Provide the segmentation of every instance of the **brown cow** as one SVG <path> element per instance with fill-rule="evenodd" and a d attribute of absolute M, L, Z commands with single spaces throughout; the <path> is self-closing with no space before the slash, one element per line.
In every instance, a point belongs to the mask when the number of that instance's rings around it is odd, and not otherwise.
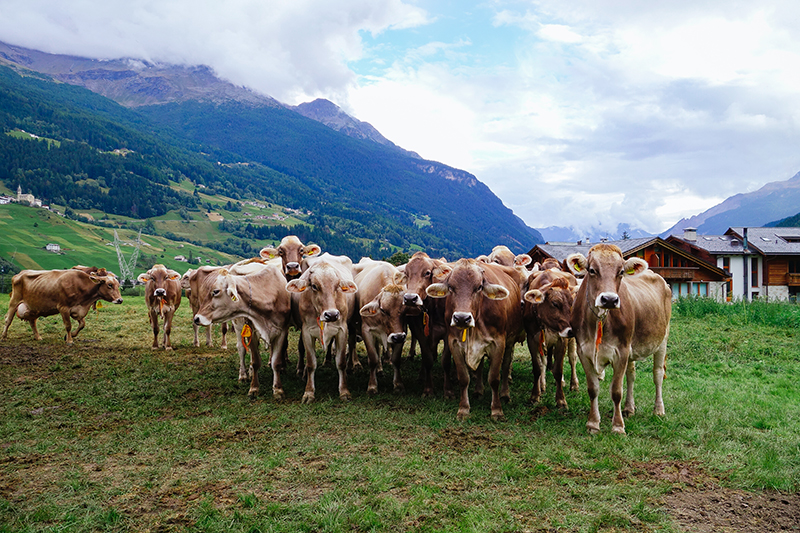
<path fill-rule="evenodd" d="M 8 329 L 15 316 L 30 323 L 35 340 L 41 340 L 36 323 L 39 317 L 60 314 L 66 330 L 65 340 L 68 345 L 73 344 L 73 340 L 85 326 L 85 317 L 92 306 L 100 299 L 119 304 L 123 301 L 119 289 L 119 281 L 114 274 L 102 268 L 88 274 L 80 269 L 58 270 L 23 270 L 12 277 L 12 292 L 1 339 L 6 339 Z M 78 328 L 72 333 L 71 317 L 78 321 Z"/>
<path fill-rule="evenodd" d="M 563 365 L 564 355 L 571 340 L 575 346 L 570 321 L 576 280 L 571 274 L 556 270 L 549 270 L 531 275 L 523 286 L 523 320 L 534 373 L 534 383 L 531 394 L 531 402 L 538 402 L 544 390 L 546 361 L 553 361 L 551 365 L 546 366 L 551 369 L 556 382 L 556 403 L 558 407 L 568 407 L 563 390 Z M 572 378 L 577 390 L 577 378 L 575 374 L 575 362 L 571 361 L 572 365 Z"/>
<path fill-rule="evenodd" d="M 339 377 L 339 396 L 343 401 L 352 398 L 347 386 L 347 376 L 346 372 L 348 344 L 355 341 L 355 336 L 350 340 L 349 324 L 355 307 L 355 295 L 357 288 L 352 275 L 352 260 L 343 256 L 333 256 L 326 253 L 308 260 L 309 266 L 300 277 L 287 283 L 286 290 L 294 293 L 292 311 L 297 314 L 294 321 L 301 324 L 301 334 L 305 348 L 306 364 L 306 386 L 302 402 L 309 403 L 315 401 L 315 373 L 317 366 L 315 341 L 319 340 L 325 351 L 332 341 L 335 345 L 335 359 Z"/>
<path fill-rule="evenodd" d="M 153 333 L 152 349 L 159 349 L 159 316 L 163 321 L 163 345 L 165 350 L 172 350 L 170 338 L 173 317 L 181 302 L 181 286 L 180 282 L 181 276 L 178 272 L 167 268 L 161 264 L 156 264 L 148 271 L 139 275 L 137 279 L 140 283 L 145 283 L 145 302 L 148 310 L 150 323 Z"/>
<path fill-rule="evenodd" d="M 315 244 L 304 245 L 300 239 L 293 235 L 283 237 L 278 247 L 265 247 L 261 249 L 260 256 L 267 260 L 280 257 L 282 265 L 283 272 L 287 280 L 295 279 L 300 276 L 303 262 L 305 258 L 314 256 L 319 254 L 321 250 L 319 246 Z"/>
<path fill-rule="evenodd" d="M 197 269 L 190 269 L 185 272 L 181 278 L 181 288 L 183 289 L 192 309 L 192 317 L 196 314 L 199 308 L 199 297 L 197 294 Z M 221 328 L 222 339 L 221 340 L 221 350 L 227 350 L 227 342 L 226 338 L 228 329 L 228 322 L 223 322 Z M 193 343 L 195 347 L 199 347 L 199 328 L 201 327 L 192 320 L 194 336 Z M 206 346 L 213 346 L 212 337 L 212 325 L 206 328 Z"/>
<path fill-rule="evenodd" d="M 281 269 L 272 265 L 261 265 L 248 274 L 235 274 L 225 268 L 206 271 L 199 287 L 200 308 L 194 318 L 195 324 L 207 326 L 215 323 L 233 320 L 237 333 L 237 340 L 242 340 L 243 350 L 251 350 L 251 383 L 249 393 L 251 397 L 257 396 L 260 388 L 258 375 L 261 364 L 259 345 L 260 339 L 265 339 L 271 350 L 270 364 L 273 370 L 273 397 L 280 400 L 285 397 L 280 375 L 285 363 L 283 351 L 287 334 L 291 308 L 290 294 L 285 290 L 286 281 Z M 252 329 L 251 335 L 242 336 L 242 330 L 246 325 Z M 243 352 L 240 350 L 240 381 L 243 369 Z"/>
<path fill-rule="evenodd" d="M 422 397 L 433 396 L 432 369 L 437 356 L 439 343 L 445 338 L 447 330 L 444 316 L 445 304 L 444 300 L 437 298 L 428 298 L 427 287 L 440 280 L 434 278 L 434 271 L 447 263 L 442 259 L 433 259 L 423 252 L 416 252 L 401 270 L 406 277 L 398 282 L 408 287 L 403 299 L 407 324 L 412 336 L 418 343 L 421 356 L 421 378 L 423 389 Z M 449 372 L 444 374 L 444 397 L 452 397 L 453 393 L 450 385 Z M 443 359 L 449 354 L 449 349 L 445 342 Z"/>
<path fill-rule="evenodd" d="M 489 358 L 489 384 L 492 390 L 491 417 L 496 420 L 504 418 L 501 399 L 509 399 L 508 378 L 515 343 L 519 341 L 523 328 L 519 278 L 517 272 L 512 268 L 490 263 L 486 264 L 473 259 L 462 259 L 455 263 L 443 282 L 430 285 L 427 289 L 429 297 L 446 299 L 445 319 L 448 325 L 446 342 L 454 359 L 461 390 L 461 398 L 457 415 L 459 420 L 467 419 L 470 412 L 468 390 L 470 378 L 469 370 L 475 371 L 485 356 Z"/>
<path fill-rule="evenodd" d="M 388 262 L 363 259 L 353 268 L 358 272 L 354 280 L 358 288 L 356 305 L 360 308 L 361 333 L 368 356 L 370 371 L 368 394 L 376 394 L 378 390 L 377 385 L 377 372 L 380 366 L 380 353 L 391 356 L 391 360 L 394 370 L 393 386 L 395 392 L 401 392 L 404 388 L 400 372 L 403 345 L 406 338 L 403 301 L 406 287 L 395 282 L 403 276 L 398 269 Z"/>
<path fill-rule="evenodd" d="M 598 401 L 598 380 L 605 366 L 612 364 L 613 378 L 610 389 L 614 408 L 611 431 L 625 434 L 623 414 L 621 408 L 623 376 L 627 377 L 624 415 L 632 415 L 635 411 L 633 388 L 635 379 L 635 362 L 653 355 L 653 378 L 655 385 L 655 415 L 664 415 L 662 392 L 671 309 L 671 290 L 662 277 L 649 270 L 646 261 L 633 257 L 626 260 L 617 246 L 603 243 L 591 248 L 587 258 L 580 254 L 572 254 L 567 259 L 567 264 L 575 275 L 585 274 L 573 306 L 571 325 L 576 336 L 579 357 L 584 368 L 591 405 L 587 428 L 592 433 L 599 432 L 600 416 Z"/>

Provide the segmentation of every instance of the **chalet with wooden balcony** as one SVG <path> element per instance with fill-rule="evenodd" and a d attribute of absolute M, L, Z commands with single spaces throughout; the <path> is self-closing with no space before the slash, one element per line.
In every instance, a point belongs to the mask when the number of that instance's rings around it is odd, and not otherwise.
<path fill-rule="evenodd" d="M 730 276 L 726 271 L 710 260 L 693 254 L 659 237 L 648 237 L 605 242 L 618 246 L 626 258 L 635 256 L 644 259 L 652 270 L 662 276 L 672 288 L 673 299 L 682 296 L 701 296 L 714 298 L 723 302 L 727 297 L 727 288 Z M 564 265 L 564 261 L 570 254 L 578 252 L 585 256 L 595 243 L 577 242 L 579 243 L 548 243 L 536 246 L 528 252 L 534 262 L 542 262 L 548 258 L 554 258 Z"/>
<path fill-rule="evenodd" d="M 729 298 L 751 300 L 757 298 L 772 300 L 789 300 L 796 301 L 800 290 L 800 228 L 738 227 L 732 227 L 723 235 L 698 235 L 691 227 L 685 230 L 683 237 L 671 236 L 667 238 L 668 242 L 719 266 L 731 274 L 731 279 L 728 289 Z"/>

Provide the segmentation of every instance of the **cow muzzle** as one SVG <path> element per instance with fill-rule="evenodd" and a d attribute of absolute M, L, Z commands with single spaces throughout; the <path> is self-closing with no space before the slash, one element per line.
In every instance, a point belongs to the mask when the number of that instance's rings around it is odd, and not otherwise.
<path fill-rule="evenodd" d="M 404 333 L 393 333 L 388 336 L 388 340 L 390 344 L 401 344 L 405 342 L 406 338 L 406 333 L 402 332 Z"/>
<path fill-rule="evenodd" d="M 321 321 L 328 323 L 338 321 L 341 315 L 339 311 L 335 309 L 328 310 L 324 310 L 321 316 Z"/>
<path fill-rule="evenodd" d="M 155 288 L 154 295 L 157 297 L 163 297 L 167 295 L 166 289 L 162 288 L 157 288 L 156 290 Z"/>
<path fill-rule="evenodd" d="M 122 304 L 123 302 L 123 298 L 121 297 L 112 301 L 112 303 L 117 304 Z"/>
<path fill-rule="evenodd" d="M 559 336 L 563 338 L 572 338 L 575 336 L 573 331 L 571 327 L 568 327 L 559 332 Z"/>
<path fill-rule="evenodd" d="M 195 325 L 202 326 L 207 326 L 211 325 L 212 322 L 207 317 L 198 314 L 194 317 L 193 321 Z"/>
<path fill-rule="evenodd" d="M 455 312 L 452 316 L 450 325 L 454 327 L 460 328 L 475 327 L 475 322 L 473 314 L 469 312 Z"/>
<path fill-rule="evenodd" d="M 290 262 L 285 264 L 285 274 L 288 276 L 295 276 L 301 274 L 300 264 L 297 262 Z"/>
<path fill-rule="evenodd" d="M 406 306 L 422 306 L 423 302 L 421 298 L 418 294 L 414 293 L 405 293 L 403 299 L 403 304 Z"/>
<path fill-rule="evenodd" d="M 598 295 L 595 301 L 595 306 L 604 309 L 620 309 L 620 301 L 619 297 L 617 293 L 609 292 L 603 292 Z"/>

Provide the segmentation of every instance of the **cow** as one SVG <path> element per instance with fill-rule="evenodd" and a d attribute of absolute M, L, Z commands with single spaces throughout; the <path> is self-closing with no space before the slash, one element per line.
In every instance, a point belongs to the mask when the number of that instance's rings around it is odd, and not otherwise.
<path fill-rule="evenodd" d="M 261 391 L 258 374 L 261 366 L 259 343 L 261 339 L 267 342 L 271 352 L 270 362 L 273 372 L 273 397 L 278 400 L 286 398 L 280 375 L 285 363 L 284 350 L 291 311 L 291 296 L 285 289 L 286 281 L 281 268 L 274 265 L 257 265 L 249 265 L 249 273 L 236 274 L 235 266 L 230 268 L 210 269 L 204 273 L 198 290 L 200 306 L 193 319 L 196 324 L 204 326 L 232 320 L 237 333 L 237 341 L 241 341 L 240 358 L 240 381 L 244 370 L 244 353 L 249 349 L 251 353 L 251 382 L 248 394 L 253 399 Z"/>
<path fill-rule="evenodd" d="M 196 286 L 193 291 L 193 285 L 197 285 L 194 281 L 197 277 L 198 270 L 189 268 L 181 278 L 181 288 L 183 289 L 192 309 L 192 318 L 196 314 L 199 308 L 199 298 Z M 227 350 L 227 340 L 228 322 L 223 322 L 221 328 L 222 337 L 221 346 L 221 350 Z M 199 347 L 199 328 L 201 327 L 192 320 L 194 336 L 193 343 L 195 347 Z M 206 327 L 206 346 L 213 346 L 212 339 L 212 327 Z"/>
<path fill-rule="evenodd" d="M 602 243 L 592 247 L 585 258 L 582 254 L 572 254 L 565 261 L 574 275 L 585 275 L 573 305 L 571 324 L 576 337 L 578 354 L 585 372 L 591 407 L 586 427 L 593 434 L 600 431 L 600 415 L 598 401 L 598 382 L 604 368 L 610 364 L 613 369 L 613 378 L 610 387 L 614 407 L 611 431 L 625 435 L 624 415 L 629 416 L 635 413 L 634 390 L 635 362 L 653 355 L 653 378 L 655 385 L 655 399 L 654 414 L 659 416 L 665 413 L 662 395 L 662 384 L 665 374 L 666 349 L 671 315 L 671 290 L 663 278 L 650 270 L 643 259 L 632 257 L 626 260 L 618 246 Z M 623 375 L 627 378 L 624 412 L 621 408 Z"/>
<path fill-rule="evenodd" d="M 23 270 L 12 277 L 12 292 L 1 339 L 6 339 L 8 330 L 15 316 L 30 323 L 36 341 L 41 340 L 36 323 L 39 317 L 60 314 L 66 330 L 65 340 L 67 345 L 72 345 L 74 339 L 85 326 L 85 317 L 93 305 L 100 299 L 121 305 L 123 299 L 120 294 L 119 281 L 113 273 L 101 268 L 89 273 L 79 269 L 57 270 Z M 78 321 L 78 328 L 73 332 L 70 318 Z"/>
<path fill-rule="evenodd" d="M 315 341 L 319 340 L 324 352 L 331 343 L 335 343 L 335 360 L 339 376 L 339 397 L 345 401 L 350 400 L 351 396 L 347 386 L 347 376 L 346 372 L 348 344 L 354 344 L 355 336 L 350 340 L 349 324 L 355 307 L 355 295 L 357 288 L 352 275 L 352 260 L 343 256 L 334 256 L 327 253 L 314 257 L 300 277 L 285 284 L 287 290 L 293 294 L 292 312 L 296 314 L 295 323 L 301 323 L 301 335 L 305 349 L 306 363 L 306 387 L 302 400 L 303 404 L 315 401 L 315 373 L 317 366 Z"/>
<path fill-rule="evenodd" d="M 403 345 L 406 339 L 403 299 L 406 291 L 405 286 L 397 284 L 402 275 L 394 265 L 384 261 L 374 261 L 364 257 L 354 268 L 355 276 L 354 281 L 358 289 L 356 296 L 356 305 L 359 310 L 361 335 L 367 352 L 370 369 L 368 394 L 376 394 L 378 390 L 377 385 L 377 373 L 380 366 L 381 355 L 389 355 L 394 369 L 393 386 L 395 392 L 401 392 L 404 388 L 400 372 Z"/>
<path fill-rule="evenodd" d="M 456 367 L 461 393 L 457 418 L 462 421 L 470 416 L 469 390 L 470 370 L 476 371 L 485 356 L 489 359 L 488 381 L 492 391 L 491 418 L 498 421 L 504 418 L 501 399 L 509 399 L 508 378 L 515 343 L 519 341 L 523 328 L 519 276 L 515 269 L 491 263 L 483 263 L 474 259 L 461 259 L 452 266 L 446 265 L 433 274 L 446 275 L 444 281 L 432 284 L 425 290 L 430 298 L 444 299 L 447 328 L 446 342 Z"/>
<path fill-rule="evenodd" d="M 447 329 L 444 316 L 445 304 L 444 300 L 436 298 L 428 298 L 427 287 L 440 280 L 435 278 L 434 273 L 447 263 L 442 259 L 432 259 L 426 252 L 415 252 L 401 271 L 406 276 L 398 281 L 406 286 L 407 290 L 403 299 L 407 324 L 413 339 L 417 341 L 421 358 L 421 378 L 423 390 L 422 397 L 433 396 L 432 368 L 437 357 L 438 345 L 445 338 Z M 444 397 L 454 397 L 449 379 L 449 373 L 444 374 Z M 443 359 L 447 356 L 449 349 L 445 342 Z"/>
<path fill-rule="evenodd" d="M 494 263 L 510 267 L 525 267 L 533 261 L 528 254 L 521 254 L 515 255 L 507 246 L 499 245 L 494 247 L 489 256 L 481 256 L 486 258 L 484 262 L 490 263 Z"/>
<path fill-rule="evenodd" d="M 531 402 L 538 402 L 544 390 L 546 361 L 552 361 L 552 365 L 546 365 L 551 369 L 556 382 L 556 403 L 558 407 L 566 408 L 567 404 L 563 389 L 563 365 L 564 355 L 570 344 L 574 348 L 575 344 L 570 321 L 575 288 L 577 284 L 574 275 L 558 270 L 549 270 L 532 274 L 523 285 L 523 320 L 534 373 L 534 382 L 531 394 Z M 576 362 L 577 356 L 570 359 L 572 367 L 572 390 L 577 390 Z"/>
<path fill-rule="evenodd" d="M 295 279 L 300 276 L 304 259 L 318 255 L 321 251 L 320 247 L 315 244 L 304 245 L 300 239 L 292 234 L 283 238 L 277 247 L 265 247 L 260 250 L 260 256 L 265 259 L 269 259 L 280 258 L 284 275 L 288 281 Z"/>
<path fill-rule="evenodd" d="M 156 264 L 145 273 L 138 275 L 137 281 L 145 284 L 145 301 L 148 311 L 150 324 L 153 332 L 153 338 L 152 349 L 160 348 L 159 339 L 159 316 L 163 321 L 163 348 L 168 351 L 172 350 L 170 338 L 174 313 L 180 305 L 181 299 L 181 275 L 177 272 L 167 268 L 161 264 Z"/>

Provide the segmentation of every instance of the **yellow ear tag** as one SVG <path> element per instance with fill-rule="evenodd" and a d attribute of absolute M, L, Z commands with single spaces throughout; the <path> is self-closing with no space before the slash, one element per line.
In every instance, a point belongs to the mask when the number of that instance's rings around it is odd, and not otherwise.
<path fill-rule="evenodd" d="M 244 346 L 245 346 L 246 351 L 249 347 L 251 342 L 252 336 L 252 331 L 249 325 L 245 324 L 242 329 L 241 334 L 242 341 Z"/>
<path fill-rule="evenodd" d="M 101 302 L 99 301 L 98 300 L 96 307 L 97 309 L 101 309 L 103 306 Z"/>
<path fill-rule="evenodd" d="M 624 274 L 629 275 L 633 275 L 635 273 L 635 269 L 631 269 L 624 272 L 626 273 Z"/>
<path fill-rule="evenodd" d="M 462 342 L 465 342 L 466 340 L 467 334 L 467 330 L 466 328 L 462 330 Z"/>
<path fill-rule="evenodd" d="M 237 296 L 236 298 L 235 294 L 231 294 L 231 300 L 234 302 L 238 301 Z"/>
<path fill-rule="evenodd" d="M 573 267 L 576 272 L 579 272 L 583 269 L 576 263 L 572 265 L 574 266 Z"/>

